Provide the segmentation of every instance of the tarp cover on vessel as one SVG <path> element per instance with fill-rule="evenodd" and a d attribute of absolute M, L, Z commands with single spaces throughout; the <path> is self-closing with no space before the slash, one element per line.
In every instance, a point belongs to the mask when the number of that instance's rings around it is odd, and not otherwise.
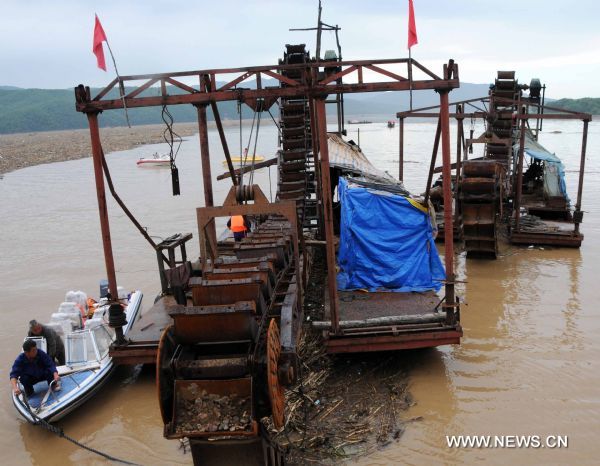
<path fill-rule="evenodd" d="M 341 177 L 338 187 L 341 204 L 340 246 L 338 260 L 340 271 L 337 278 L 339 290 L 366 289 L 370 291 L 393 291 L 400 292 L 438 290 L 446 276 L 435 245 L 428 210 L 415 202 L 397 194 L 368 188 Z"/>
<path fill-rule="evenodd" d="M 330 167 L 340 169 L 342 173 L 357 176 L 361 176 L 369 180 L 391 184 L 401 185 L 401 182 L 397 180 L 387 172 L 377 169 L 362 152 L 359 146 L 352 141 L 346 141 L 336 134 L 328 133 L 328 150 Z"/>
<path fill-rule="evenodd" d="M 535 159 L 545 161 L 544 174 L 544 193 L 548 196 L 563 196 L 569 201 L 566 186 L 564 165 L 560 159 L 554 154 L 550 152 L 535 140 L 532 133 L 527 130 L 525 134 L 524 149 L 525 153 Z M 518 141 L 513 147 L 514 154 L 518 154 L 520 149 L 520 145 Z"/>

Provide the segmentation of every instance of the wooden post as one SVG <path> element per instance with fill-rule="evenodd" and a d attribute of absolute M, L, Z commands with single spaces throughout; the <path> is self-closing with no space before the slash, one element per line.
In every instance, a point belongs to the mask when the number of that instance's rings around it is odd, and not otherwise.
<path fill-rule="evenodd" d="M 325 225 L 325 233 L 327 264 L 327 272 L 330 303 L 330 311 L 332 331 L 335 334 L 339 333 L 339 305 L 337 293 L 336 264 L 333 224 L 332 195 L 327 137 L 327 131 L 326 112 L 324 98 L 315 99 L 315 108 L 317 116 L 317 129 L 319 141 L 320 161 L 320 167 L 322 183 L 322 196 Z"/>
<path fill-rule="evenodd" d="M 451 181 L 451 164 L 450 141 L 448 90 L 442 90 L 438 91 L 440 95 L 440 109 L 439 128 L 441 128 L 441 133 L 443 180 L 444 214 L 444 237 L 446 277 L 445 292 L 446 322 L 452 325 L 455 321 L 454 308 L 455 310 L 454 269 L 453 261 L 454 257 L 453 234 L 452 200 Z"/>

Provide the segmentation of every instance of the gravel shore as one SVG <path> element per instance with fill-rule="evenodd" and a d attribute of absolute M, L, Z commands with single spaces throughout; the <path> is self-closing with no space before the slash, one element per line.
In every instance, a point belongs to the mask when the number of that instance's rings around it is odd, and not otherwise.
<path fill-rule="evenodd" d="M 0 174 L 35 165 L 91 157 L 91 151 L 90 134 L 88 128 L 79 130 L 71 130 L 0 135 Z M 130 128 L 126 127 L 101 128 L 101 137 L 104 153 L 127 150 L 140 145 L 164 142 L 163 135 L 164 125 L 143 125 Z M 182 137 L 190 136 L 198 133 L 198 123 L 180 123 L 173 128 Z"/>

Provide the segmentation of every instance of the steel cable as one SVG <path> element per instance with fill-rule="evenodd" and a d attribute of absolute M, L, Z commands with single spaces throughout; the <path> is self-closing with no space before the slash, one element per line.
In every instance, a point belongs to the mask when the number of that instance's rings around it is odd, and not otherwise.
<path fill-rule="evenodd" d="M 111 461 L 134 466 L 140 466 L 139 464 L 118 458 L 86 445 L 67 435 L 62 428 L 53 425 L 38 416 L 31 409 L 28 402 L 25 397 L 25 401 L 24 405 L 34 420 L 34 425 L 38 425 L 55 434 L 86 450 L 103 457 Z"/>

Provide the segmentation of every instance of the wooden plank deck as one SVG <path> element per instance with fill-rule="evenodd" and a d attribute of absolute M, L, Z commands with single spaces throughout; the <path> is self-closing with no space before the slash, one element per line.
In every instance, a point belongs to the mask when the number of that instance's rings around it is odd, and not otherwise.
<path fill-rule="evenodd" d="M 413 292 L 404 293 L 384 292 L 338 291 L 339 300 L 340 320 L 361 320 L 382 317 L 408 315 L 418 315 L 431 313 L 440 300 L 437 294 L 433 291 L 429 291 L 421 293 Z M 325 320 L 330 319 L 330 309 L 328 293 L 326 291 L 325 302 Z"/>

